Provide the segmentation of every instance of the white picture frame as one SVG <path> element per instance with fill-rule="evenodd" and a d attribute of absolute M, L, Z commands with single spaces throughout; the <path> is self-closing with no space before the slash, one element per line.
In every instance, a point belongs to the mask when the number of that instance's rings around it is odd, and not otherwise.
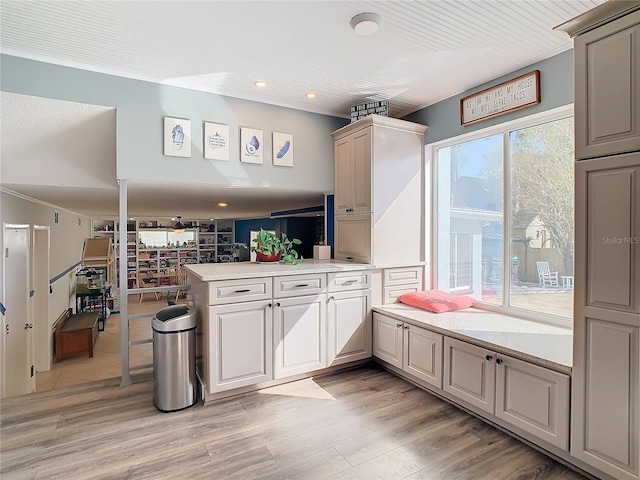
<path fill-rule="evenodd" d="M 259 164 L 263 164 L 263 152 L 264 148 L 263 137 L 263 131 L 261 130 L 251 128 L 241 127 L 240 132 L 240 161 L 244 163 Z"/>
<path fill-rule="evenodd" d="M 280 166 L 293 167 L 293 135 L 291 134 L 277 132 L 273 132 L 272 136 L 273 144 L 273 166 Z"/>
<path fill-rule="evenodd" d="M 171 156 L 191 158 L 191 124 L 190 120 L 186 119 L 171 117 L 164 117 L 164 156 Z"/>
<path fill-rule="evenodd" d="M 205 121 L 203 131 L 204 131 L 203 138 L 204 142 L 203 149 L 203 154 L 205 159 L 225 161 L 229 161 L 229 126 L 225 124 L 221 124 Z"/>

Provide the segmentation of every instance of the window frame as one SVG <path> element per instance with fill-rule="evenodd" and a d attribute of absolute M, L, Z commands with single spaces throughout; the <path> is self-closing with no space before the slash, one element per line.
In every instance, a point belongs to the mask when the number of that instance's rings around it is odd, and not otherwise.
<path fill-rule="evenodd" d="M 437 284 L 438 272 L 438 210 L 437 202 L 438 194 L 437 150 L 444 148 L 498 134 L 502 134 L 503 160 L 503 239 L 511 238 L 512 219 L 511 202 L 512 198 L 511 185 L 511 164 L 505 160 L 510 158 L 511 145 L 510 140 L 510 132 L 532 127 L 541 124 L 560 120 L 574 116 L 574 108 L 573 103 L 539 113 L 484 128 L 429 144 L 425 145 L 425 185 L 431 185 L 431 195 L 425 195 L 425 212 L 432 217 L 425 224 L 431 226 L 431 232 L 425 232 L 426 245 L 424 251 L 429 252 L 430 262 L 429 280 L 433 288 L 440 288 Z M 571 318 L 510 306 L 511 294 L 509 275 L 504 275 L 502 285 L 503 305 L 493 304 L 479 300 L 474 307 L 531 321 L 572 329 L 573 323 L 573 316 Z M 511 247 L 504 242 L 503 249 L 503 265 L 510 265 Z"/>

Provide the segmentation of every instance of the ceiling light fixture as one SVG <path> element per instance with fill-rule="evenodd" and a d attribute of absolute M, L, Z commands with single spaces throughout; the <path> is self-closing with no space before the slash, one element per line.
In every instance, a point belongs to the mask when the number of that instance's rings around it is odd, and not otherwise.
<path fill-rule="evenodd" d="M 355 16 L 351 19 L 350 24 L 353 30 L 358 34 L 362 36 L 369 36 L 375 34 L 378 30 L 381 19 L 380 15 L 375 13 L 367 12 L 366 13 L 362 13 Z"/>
<path fill-rule="evenodd" d="M 265 87 L 266 85 L 267 84 L 263 81 L 255 81 L 254 84 L 256 87 L 261 88 Z"/>
<path fill-rule="evenodd" d="M 229 205 L 225 202 L 220 202 L 219 201 L 218 206 L 222 207 L 226 207 Z"/>
<path fill-rule="evenodd" d="M 313 99 L 316 98 L 316 94 L 313 92 L 309 92 L 305 94 L 305 97 L 309 99 Z"/>
<path fill-rule="evenodd" d="M 177 216 L 177 222 L 173 227 L 173 232 L 176 233 L 184 233 L 186 229 L 186 227 L 181 221 L 181 216 Z"/>

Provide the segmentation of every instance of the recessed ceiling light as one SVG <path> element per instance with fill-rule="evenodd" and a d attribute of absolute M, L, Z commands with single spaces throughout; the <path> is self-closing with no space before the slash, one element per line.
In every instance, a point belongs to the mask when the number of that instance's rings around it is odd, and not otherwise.
<path fill-rule="evenodd" d="M 218 206 L 222 207 L 226 207 L 229 205 L 225 202 L 220 202 L 219 201 Z"/>
<path fill-rule="evenodd" d="M 362 36 L 369 36 L 375 34 L 378 30 L 381 19 L 380 15 L 375 13 L 367 12 L 366 13 L 362 13 L 355 16 L 351 19 L 350 24 L 354 31 L 358 34 Z"/>
<path fill-rule="evenodd" d="M 261 88 L 265 87 L 266 85 L 267 84 L 263 81 L 255 81 L 254 84 L 256 87 Z"/>
<path fill-rule="evenodd" d="M 316 94 L 313 92 L 309 92 L 305 94 L 305 97 L 309 99 L 313 99 L 316 98 Z"/>

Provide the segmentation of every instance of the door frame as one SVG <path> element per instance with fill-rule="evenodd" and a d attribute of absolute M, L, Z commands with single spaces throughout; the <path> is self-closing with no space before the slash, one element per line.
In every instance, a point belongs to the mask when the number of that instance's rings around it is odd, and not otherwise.
<path fill-rule="evenodd" d="M 51 322 L 49 309 L 50 279 L 50 226 L 33 225 L 32 230 L 31 243 L 32 289 L 35 293 L 33 301 L 33 317 L 35 353 L 34 357 L 36 372 L 50 371 L 53 352 Z"/>

